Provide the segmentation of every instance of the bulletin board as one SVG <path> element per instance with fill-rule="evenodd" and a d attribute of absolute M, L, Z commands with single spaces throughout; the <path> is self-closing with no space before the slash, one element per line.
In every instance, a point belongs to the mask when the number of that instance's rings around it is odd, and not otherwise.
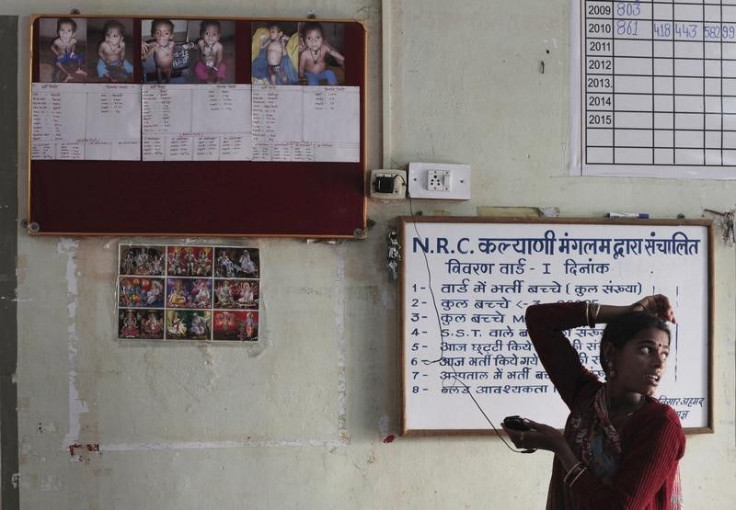
<path fill-rule="evenodd" d="M 366 29 L 359 21 L 336 20 L 217 18 L 217 41 L 206 43 L 207 17 L 63 17 L 45 14 L 32 19 L 29 122 L 28 231 L 41 234 L 106 235 L 110 234 L 317 237 L 363 237 L 366 224 L 365 201 L 365 139 Z M 323 43 L 314 49 L 304 43 L 304 29 L 313 29 L 318 22 Z M 154 34 L 156 27 L 172 27 L 170 38 L 159 43 Z M 72 25 L 73 42 L 59 35 Z M 282 34 L 272 39 L 268 28 L 276 25 Z M 123 42 L 124 56 L 120 58 L 120 38 Z"/>
<path fill-rule="evenodd" d="M 544 371 L 527 334 L 524 322 L 525 309 L 533 303 L 583 300 L 625 306 L 657 292 L 670 297 L 679 323 L 671 325 L 671 349 L 666 372 L 655 397 L 673 407 L 688 432 L 712 432 L 713 225 L 710 220 L 624 220 L 403 217 L 400 222 L 401 266 L 401 352 L 402 432 L 407 435 L 493 433 L 489 420 L 498 428 L 504 416 L 519 415 L 563 429 L 568 412 Z M 604 380 L 599 361 L 599 340 L 605 324 L 566 332 L 587 368 Z"/>

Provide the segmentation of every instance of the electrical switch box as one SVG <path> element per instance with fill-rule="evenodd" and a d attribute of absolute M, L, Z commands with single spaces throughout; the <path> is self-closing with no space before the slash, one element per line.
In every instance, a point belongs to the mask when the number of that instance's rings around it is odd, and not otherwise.
<path fill-rule="evenodd" d="M 464 200 L 469 200 L 471 196 L 471 170 L 469 165 L 459 164 L 421 163 L 412 162 L 409 166 L 408 177 L 408 194 L 410 198 L 417 199 Z"/>
<path fill-rule="evenodd" d="M 370 197 L 379 200 L 389 200 L 404 199 L 406 196 L 406 185 L 407 179 L 405 170 L 383 169 L 371 170 L 370 185 Z"/>

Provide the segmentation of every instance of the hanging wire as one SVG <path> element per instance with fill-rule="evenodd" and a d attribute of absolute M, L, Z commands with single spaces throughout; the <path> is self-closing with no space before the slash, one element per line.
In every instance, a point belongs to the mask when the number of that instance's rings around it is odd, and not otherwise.
<path fill-rule="evenodd" d="M 733 246 L 736 242 L 736 231 L 734 230 L 736 222 L 736 208 L 725 212 L 721 212 L 709 209 L 705 209 L 705 211 L 719 216 L 718 223 L 722 231 L 722 240 L 729 246 Z"/>
<path fill-rule="evenodd" d="M 464 388 L 463 393 L 467 394 L 492 429 L 507 448 L 516 453 L 531 453 L 527 450 L 517 449 L 508 442 L 494 424 L 473 394 L 469 385 L 455 375 L 451 376 L 454 381 L 453 386 L 457 383 Z M 422 250 L 423 255 L 428 278 L 428 286 L 440 334 L 441 340 L 442 326 L 439 310 L 437 306 L 437 302 L 432 285 L 432 275 L 428 258 L 426 252 Z M 407 191 L 407 196 L 409 203 L 410 214 L 412 218 L 412 223 L 416 236 L 421 238 L 417 224 L 414 220 L 416 216 L 413 209 L 413 202 L 411 197 Z M 438 363 L 447 367 L 443 362 L 445 358 L 444 353 L 440 348 L 440 357 L 433 360 L 422 360 L 422 363 L 426 366 Z M 449 367 L 453 372 L 457 372 L 456 368 L 450 362 Z"/>

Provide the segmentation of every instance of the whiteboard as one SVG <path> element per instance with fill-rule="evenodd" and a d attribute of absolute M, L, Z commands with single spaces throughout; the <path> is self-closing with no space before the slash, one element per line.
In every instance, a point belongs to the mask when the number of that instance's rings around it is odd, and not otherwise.
<path fill-rule="evenodd" d="M 517 219 L 402 217 L 400 223 L 401 267 L 401 353 L 402 433 L 410 434 L 483 433 L 499 425 L 505 416 L 518 414 L 562 429 L 569 412 L 552 386 L 528 338 L 524 322 L 525 308 L 533 303 L 583 300 L 625 306 L 655 292 L 670 296 L 679 323 L 672 325 L 671 350 L 666 373 L 656 397 L 672 406 L 690 432 L 712 431 L 712 265 L 713 223 L 709 220 L 661 220 Z M 605 325 L 573 329 L 567 333 L 585 365 L 604 379 L 599 362 L 599 339 Z"/>

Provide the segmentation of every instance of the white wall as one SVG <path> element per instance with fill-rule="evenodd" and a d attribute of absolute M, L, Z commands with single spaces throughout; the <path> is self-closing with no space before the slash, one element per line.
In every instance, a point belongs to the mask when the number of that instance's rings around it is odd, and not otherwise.
<path fill-rule="evenodd" d="M 551 464 L 550 454 L 515 455 L 494 438 L 407 439 L 383 440 L 398 431 L 397 288 L 385 275 L 385 234 L 397 215 L 409 214 L 407 202 L 390 205 L 369 203 L 368 214 L 376 223 L 365 241 L 309 244 L 299 240 L 251 240 L 263 257 L 264 317 L 260 346 L 120 345 L 113 340 L 116 238 L 67 239 L 30 237 L 20 230 L 18 267 L 20 486 L 22 509 L 122 509 L 243 508 L 253 509 L 542 508 Z M 567 0 L 510 2 L 495 0 L 335 0 L 318 4 L 296 0 L 247 1 L 221 0 L 215 8 L 191 0 L 129 1 L 94 0 L 74 3 L 85 14 L 166 14 L 256 17 L 303 17 L 314 6 L 320 18 L 366 19 L 369 35 L 368 167 L 399 166 L 419 160 L 468 163 L 473 167 L 473 200 L 462 203 L 414 203 L 427 214 L 441 209 L 457 215 L 475 214 L 477 206 L 557 206 L 563 216 L 601 216 L 609 210 L 647 210 L 655 217 L 701 217 L 705 208 L 724 211 L 734 206 L 735 182 L 567 177 L 568 80 Z M 716 309 L 714 359 L 715 434 L 690 436 L 682 471 L 688 508 L 727 509 L 736 498 L 734 427 L 734 297 L 736 274 L 733 249 L 719 244 L 716 254 Z M 69 7 L 54 1 L 3 0 L 0 13 L 22 15 L 21 25 L 27 27 L 30 13 L 63 13 Z M 21 134 L 26 131 L 27 72 L 19 72 L 23 100 L 19 106 Z M 67 448 L 72 443 L 100 445 L 101 454 Z M 18 46 L 22 62 L 28 61 L 26 29 Z M 380 46 L 384 35 L 388 45 L 383 66 Z M 23 139 L 20 161 L 27 156 Z"/>

